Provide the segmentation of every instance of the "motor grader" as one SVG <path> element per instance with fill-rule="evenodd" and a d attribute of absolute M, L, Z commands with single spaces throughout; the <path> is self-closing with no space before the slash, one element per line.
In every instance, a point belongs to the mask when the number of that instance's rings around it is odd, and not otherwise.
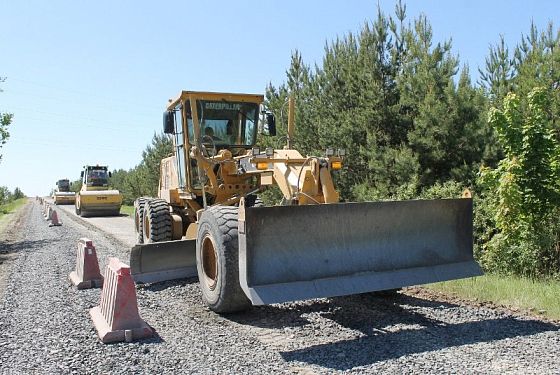
<path fill-rule="evenodd" d="M 57 205 L 71 204 L 75 204 L 75 193 L 70 190 L 71 184 L 68 179 L 61 179 L 56 182 L 56 188 L 53 194 L 54 203 Z"/>
<path fill-rule="evenodd" d="M 91 216 L 114 216 L 119 215 L 122 202 L 122 196 L 118 190 L 110 189 L 109 184 L 109 179 L 111 176 L 107 166 L 93 165 L 85 165 L 81 173 L 82 185 L 80 191 L 76 194 L 75 205 L 75 211 L 76 215 L 84 217 Z"/>
<path fill-rule="evenodd" d="M 198 276 L 203 299 L 212 310 L 221 313 L 240 311 L 250 306 L 321 297 L 329 297 L 393 289 L 407 286 L 480 275 L 481 269 L 472 257 L 472 199 L 458 199 L 341 203 L 331 176 L 343 166 L 345 150 L 326 149 L 324 156 L 303 156 L 292 147 L 294 132 L 294 101 L 289 101 L 287 145 L 280 149 L 262 149 L 254 145 L 260 127 L 264 134 L 275 135 L 274 115 L 261 110 L 263 96 L 259 95 L 182 91 L 175 99 L 170 100 L 164 115 L 164 132 L 174 138 L 174 154 L 162 160 L 158 199 L 143 197 L 135 201 L 135 227 L 139 243 L 131 250 L 131 271 L 136 282 L 148 283 L 183 277 Z M 270 186 L 278 186 L 284 196 L 280 206 L 263 207 L 258 194 Z"/>

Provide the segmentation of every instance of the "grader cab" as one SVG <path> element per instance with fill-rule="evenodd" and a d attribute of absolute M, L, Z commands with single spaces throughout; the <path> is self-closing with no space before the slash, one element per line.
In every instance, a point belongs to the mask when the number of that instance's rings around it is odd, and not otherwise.
<path fill-rule="evenodd" d="M 303 156 L 291 147 L 294 131 L 293 104 L 290 100 L 287 145 L 281 149 L 261 149 L 255 145 L 260 119 L 265 120 L 269 135 L 275 135 L 274 115 L 260 111 L 263 97 L 259 95 L 183 91 L 176 99 L 171 100 L 164 114 L 164 131 L 174 138 L 174 155 L 162 160 L 159 198 L 139 198 L 135 203 L 135 221 L 138 243 L 132 250 L 130 262 L 133 276 L 137 282 L 151 283 L 175 278 L 198 276 L 203 298 L 213 311 L 225 313 L 243 310 L 250 306 L 304 299 L 347 295 L 480 275 L 481 271 L 472 254 L 472 199 L 459 199 L 350 203 L 340 203 L 331 175 L 343 166 L 345 151 L 329 149 L 321 156 Z M 272 185 L 278 186 L 284 197 L 280 206 L 263 207 L 258 194 Z"/>

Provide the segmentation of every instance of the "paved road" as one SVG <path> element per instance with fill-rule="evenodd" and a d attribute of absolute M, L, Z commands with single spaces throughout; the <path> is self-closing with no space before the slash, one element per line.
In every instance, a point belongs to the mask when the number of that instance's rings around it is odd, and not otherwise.
<path fill-rule="evenodd" d="M 94 226 L 109 234 L 130 248 L 136 244 L 136 235 L 135 235 L 133 219 L 129 216 L 123 215 L 116 217 L 92 217 L 84 218 L 77 216 L 73 205 L 56 205 L 54 209 L 59 209 L 64 211 L 72 218 L 76 220 L 80 220 L 86 223 Z"/>

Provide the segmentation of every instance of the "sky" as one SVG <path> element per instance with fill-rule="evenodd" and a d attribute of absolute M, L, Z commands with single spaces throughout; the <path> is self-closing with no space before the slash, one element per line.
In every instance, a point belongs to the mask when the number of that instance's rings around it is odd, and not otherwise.
<path fill-rule="evenodd" d="M 199 1 L 191 0 L 161 2 L 144 0 L 48 1 L 32 1 L 0 0 L 0 77 L 7 77 L 0 85 L 0 112 L 14 113 L 14 119 L 9 129 L 11 137 L 0 150 L 0 186 L 18 187 L 29 196 L 49 194 L 58 179 L 78 180 L 82 166 L 88 164 L 108 165 L 111 170 L 132 168 L 141 161 L 141 153 L 162 128 L 162 115 L 168 99 L 177 96 L 181 90 L 193 90 L 263 94 L 268 83 L 278 86 L 284 82 L 292 51 L 300 51 L 306 64 L 313 65 L 322 61 L 325 44 L 351 32 L 358 32 L 364 24 L 375 19 L 378 5 L 385 14 L 394 14 L 395 0 L 275 0 Z M 551 21 L 559 28 L 560 1 L 556 0 L 456 0 L 452 1 L 410 0 L 405 2 L 409 21 L 424 13 L 432 25 L 434 43 L 452 39 L 453 53 L 459 56 L 461 64 L 468 64 L 474 81 L 478 78 L 477 68 L 483 66 L 490 45 L 497 43 L 501 34 L 512 49 L 528 31 L 533 21 L 541 31 Z"/>

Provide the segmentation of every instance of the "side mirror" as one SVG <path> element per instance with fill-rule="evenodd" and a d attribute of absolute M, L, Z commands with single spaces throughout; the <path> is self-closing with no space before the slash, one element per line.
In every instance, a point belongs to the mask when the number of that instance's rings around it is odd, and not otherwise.
<path fill-rule="evenodd" d="M 276 136 L 276 129 L 275 118 L 274 114 L 270 113 L 267 113 L 266 116 L 266 121 L 267 135 L 272 136 Z"/>
<path fill-rule="evenodd" d="M 163 114 L 163 130 L 165 134 L 174 134 L 175 130 L 174 116 L 174 112 L 172 111 L 165 111 Z"/>
<path fill-rule="evenodd" d="M 110 172 L 108 172 L 109 178 L 113 177 L 112 176 L 112 173 Z"/>
<path fill-rule="evenodd" d="M 83 172 L 82 170 L 80 175 L 82 179 L 84 176 L 84 171 Z"/>

